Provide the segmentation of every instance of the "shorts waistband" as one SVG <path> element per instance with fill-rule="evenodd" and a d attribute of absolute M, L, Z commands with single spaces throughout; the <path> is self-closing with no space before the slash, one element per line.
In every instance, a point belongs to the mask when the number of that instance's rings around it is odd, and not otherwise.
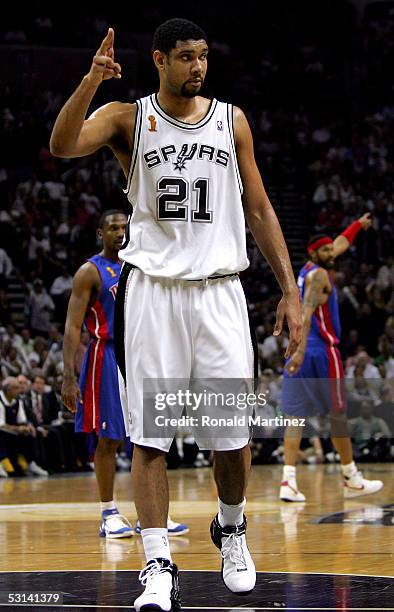
<path fill-rule="evenodd" d="M 186 282 L 206 282 L 210 280 L 215 280 L 219 279 L 232 277 L 239 276 L 239 274 L 237 273 L 229 273 L 231 274 L 218 275 L 214 275 L 206 277 L 195 279 L 180 279 L 178 280 L 183 280 Z"/>
<path fill-rule="evenodd" d="M 211 280 L 216 280 L 225 278 L 236 277 L 240 277 L 238 272 L 233 273 L 226 274 L 220 275 L 211 275 L 211 276 L 192 279 L 175 278 L 163 277 L 152 275 L 147 275 L 158 279 L 162 278 L 164 280 L 172 280 L 186 282 L 186 283 L 199 282 L 206 283 Z M 122 269 L 126 274 L 129 270 L 134 269 L 141 270 L 134 265 L 127 262 L 124 262 Z"/>

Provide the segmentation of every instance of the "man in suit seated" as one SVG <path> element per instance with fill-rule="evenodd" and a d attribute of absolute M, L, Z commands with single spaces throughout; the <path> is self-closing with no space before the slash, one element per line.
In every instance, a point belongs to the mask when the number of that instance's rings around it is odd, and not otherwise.
<path fill-rule="evenodd" d="M 38 433 L 43 439 L 46 457 L 46 466 L 49 470 L 57 472 L 65 471 L 72 468 L 75 463 L 75 457 L 67 430 L 63 426 L 59 414 L 61 408 L 55 394 L 52 391 L 46 392 L 46 382 L 44 376 L 36 375 L 29 390 L 24 394 L 24 406 L 28 420 L 34 425 Z"/>
<path fill-rule="evenodd" d="M 7 455 L 14 469 L 15 475 L 22 475 L 29 474 L 39 476 L 47 476 L 48 472 L 38 465 L 42 456 L 42 449 L 37 431 L 34 425 L 28 420 L 20 394 L 20 385 L 16 377 L 8 377 L 3 381 L 2 388 L 0 392 L 0 434 L 2 438 L 2 442 L 6 449 Z M 18 455 L 23 455 L 28 463 L 27 473 L 23 470 L 18 461 Z"/>

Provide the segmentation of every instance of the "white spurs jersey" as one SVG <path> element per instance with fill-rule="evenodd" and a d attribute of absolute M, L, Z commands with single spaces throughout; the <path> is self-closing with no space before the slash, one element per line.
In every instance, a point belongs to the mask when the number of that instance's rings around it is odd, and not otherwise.
<path fill-rule="evenodd" d="M 195 124 L 188 124 L 167 115 L 158 103 L 157 96 L 153 95 L 137 100 L 137 112 L 130 169 L 125 192 L 133 210 L 128 226 L 124 245 L 119 254 L 121 259 L 134 265 L 148 275 L 162 277 L 190 280 L 234 273 L 246 269 L 249 264 L 246 251 L 245 222 L 242 204 L 242 183 L 237 164 L 232 117 L 232 105 L 213 99 L 205 117 Z"/>

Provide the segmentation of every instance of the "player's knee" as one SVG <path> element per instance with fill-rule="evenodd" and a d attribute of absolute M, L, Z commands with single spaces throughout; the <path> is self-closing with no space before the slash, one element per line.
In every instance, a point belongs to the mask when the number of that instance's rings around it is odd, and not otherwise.
<path fill-rule="evenodd" d="M 99 452 L 113 454 L 111 453 L 115 453 L 120 443 L 120 440 L 115 440 L 107 438 L 99 438 L 97 449 Z"/>
<path fill-rule="evenodd" d="M 165 457 L 166 453 L 164 451 L 151 447 L 139 445 L 134 444 L 134 448 L 133 453 L 140 461 L 146 464 L 150 463 L 154 461 L 159 462 L 165 462 Z"/>
<path fill-rule="evenodd" d="M 243 460 L 245 456 L 249 454 L 250 450 L 249 444 L 247 444 L 239 449 L 227 450 L 224 451 L 216 450 L 214 452 L 215 463 L 221 462 L 219 463 L 233 463 L 240 460 Z"/>
<path fill-rule="evenodd" d="M 346 413 L 340 412 L 337 413 L 333 413 L 330 418 L 331 426 L 331 435 L 334 437 L 348 437 L 349 435 L 348 422 Z"/>
<path fill-rule="evenodd" d="M 304 432 L 304 426 L 298 425 L 286 425 L 284 435 L 285 439 L 288 438 L 295 438 L 297 439 L 302 437 Z M 287 415 L 284 418 L 289 420 L 295 418 Z"/>

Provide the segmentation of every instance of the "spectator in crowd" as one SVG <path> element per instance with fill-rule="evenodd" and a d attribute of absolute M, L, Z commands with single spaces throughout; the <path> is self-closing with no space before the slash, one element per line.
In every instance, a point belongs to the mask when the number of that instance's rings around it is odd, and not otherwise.
<path fill-rule="evenodd" d="M 0 287 L 3 287 L 7 278 L 9 277 L 12 271 L 13 267 L 12 261 L 4 249 L 0 247 Z"/>
<path fill-rule="evenodd" d="M 349 420 L 349 431 L 353 441 L 353 449 L 357 461 L 385 461 L 389 459 L 390 455 L 390 439 L 392 434 L 385 420 L 374 415 L 374 407 L 371 401 L 365 400 L 360 403 L 360 416 Z"/>
<path fill-rule="evenodd" d="M 383 291 L 394 288 L 394 256 L 390 255 L 384 265 L 382 265 L 378 270 L 376 283 L 379 289 Z"/>
<path fill-rule="evenodd" d="M 68 302 L 71 292 L 73 279 L 67 266 L 63 264 L 62 270 L 62 274 L 55 278 L 50 289 L 50 294 L 54 301 L 56 309 L 56 320 L 64 320 L 66 315 Z"/>
<path fill-rule="evenodd" d="M 15 328 L 13 324 L 8 324 L 6 328 L 6 332 L 3 338 L 4 343 L 6 343 L 16 348 L 20 348 L 22 344 L 22 340 L 21 335 L 17 333 Z"/>
<path fill-rule="evenodd" d="M 379 339 L 378 344 L 379 355 L 375 360 L 375 366 L 378 367 L 380 375 L 384 378 L 389 379 L 394 378 L 394 344 L 391 343 L 387 335 L 383 334 Z"/>
<path fill-rule="evenodd" d="M 36 260 L 38 255 L 40 251 L 47 253 L 49 253 L 51 248 L 50 241 L 48 237 L 44 235 L 44 231 L 41 227 L 37 227 L 34 233 L 31 234 L 28 250 L 28 260 L 32 263 Z M 42 195 L 42 189 L 39 193 L 39 195 Z"/>
<path fill-rule="evenodd" d="M 351 379 L 355 377 L 356 367 L 362 368 L 358 371 L 362 373 L 363 377 L 367 379 L 380 379 L 381 377 L 378 368 L 374 365 L 373 365 L 371 357 L 365 351 L 361 351 L 355 356 L 353 360 L 353 364 L 348 367 L 345 374 L 345 378 Z"/>
<path fill-rule="evenodd" d="M 48 334 L 49 338 L 48 342 L 49 348 L 42 367 L 43 373 L 51 382 L 59 373 L 59 364 L 62 363 L 62 353 L 63 339 L 60 333 L 57 325 L 51 325 Z"/>
<path fill-rule="evenodd" d="M 30 295 L 29 303 L 30 315 L 30 324 L 34 334 L 47 337 L 50 326 L 51 316 L 55 308 L 53 301 L 47 292 L 44 288 L 43 281 L 40 279 L 36 279 L 33 283 L 33 289 Z"/>
<path fill-rule="evenodd" d="M 34 342 L 31 337 L 31 333 L 29 327 L 24 327 L 21 331 L 21 341 L 19 345 L 20 352 L 22 353 L 25 360 L 27 360 L 34 349 Z"/>
<path fill-rule="evenodd" d="M 17 380 L 19 384 L 19 391 L 20 389 L 19 398 L 23 401 L 24 401 L 30 389 L 31 385 L 29 378 L 22 374 L 21 374 L 17 376 Z"/>
<path fill-rule="evenodd" d="M 369 400 L 374 405 L 378 405 L 381 403 L 379 390 L 381 389 L 370 383 L 372 382 L 366 378 L 365 373 L 366 368 L 364 364 L 355 365 L 354 376 L 350 379 L 346 379 L 346 387 L 348 390 L 348 399 L 357 405 L 364 400 Z"/>
<path fill-rule="evenodd" d="M 18 380 L 14 377 L 7 377 L 3 382 L 2 389 L 0 392 L 0 427 L 2 439 L 6 449 L 8 457 L 14 469 L 15 475 L 25 475 L 24 471 L 18 462 L 18 454 L 24 455 L 28 464 L 26 473 L 37 476 L 47 476 L 48 472 L 38 465 L 40 450 L 37 438 L 37 432 L 34 426 L 28 422 L 22 401 L 19 397 L 20 393 L 20 388 Z"/>
<path fill-rule="evenodd" d="M 17 376 L 22 373 L 26 373 L 28 369 L 27 365 L 17 348 L 11 344 L 7 344 L 4 348 L 0 360 L 1 374 L 3 378 L 10 376 Z"/>

